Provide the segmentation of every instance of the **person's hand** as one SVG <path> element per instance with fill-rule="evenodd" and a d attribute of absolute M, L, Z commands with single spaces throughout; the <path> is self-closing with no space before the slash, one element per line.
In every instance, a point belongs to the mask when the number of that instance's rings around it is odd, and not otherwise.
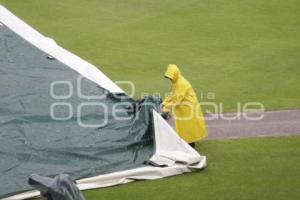
<path fill-rule="evenodd" d="M 161 116 L 166 120 L 168 120 L 170 117 L 170 113 L 168 112 L 162 112 Z"/>

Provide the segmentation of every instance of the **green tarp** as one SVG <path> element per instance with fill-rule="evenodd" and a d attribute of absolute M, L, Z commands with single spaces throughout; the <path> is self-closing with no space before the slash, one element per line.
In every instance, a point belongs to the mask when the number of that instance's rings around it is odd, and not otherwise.
<path fill-rule="evenodd" d="M 45 176 L 54 176 L 61 173 L 67 173 L 75 179 L 128 169 L 134 168 L 145 165 L 154 152 L 153 124 L 151 110 L 158 107 L 161 99 L 149 98 L 137 102 L 123 94 L 114 95 L 96 84 L 82 77 L 72 69 L 38 49 L 20 37 L 3 24 L 0 28 L 0 169 L 0 198 L 31 189 L 27 183 L 28 178 L 33 172 Z M 118 105 L 117 117 L 113 113 L 114 105 Z M 97 99 L 86 96 L 103 96 Z"/>

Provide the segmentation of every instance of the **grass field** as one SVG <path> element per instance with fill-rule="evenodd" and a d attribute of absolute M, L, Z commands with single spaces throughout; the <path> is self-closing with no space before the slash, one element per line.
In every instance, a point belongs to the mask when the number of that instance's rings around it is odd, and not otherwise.
<path fill-rule="evenodd" d="M 218 0 L 189 0 L 185 1 L 165 0 L 155 1 L 139 0 L 65 0 L 61 1 L 49 0 L 22 0 L 17 1 L 7 0 L 0 0 L 0 3 L 47 36 L 54 38 L 60 45 L 99 67 L 106 74 L 114 80 L 129 80 L 135 83 L 138 97 L 143 93 L 163 93 L 170 90 L 170 83 L 162 77 L 167 64 L 172 63 L 178 64 L 186 77 L 193 85 L 202 101 L 206 101 L 208 92 L 215 94 L 214 102 L 222 102 L 226 111 L 236 111 L 236 102 L 260 101 L 269 109 L 300 108 L 300 1 L 296 0 L 243 0 L 222 1 Z M 278 138 L 268 138 L 218 141 L 205 141 L 198 145 L 198 150 L 203 154 L 208 156 L 208 166 L 204 171 L 153 181 L 137 182 L 122 186 L 84 192 L 87 200 L 108 199 L 112 200 L 127 199 L 133 200 L 148 199 L 162 200 L 177 199 L 193 200 L 198 199 L 212 200 L 219 199 L 252 199 L 276 200 L 283 199 L 299 199 L 300 178 L 300 137 L 282 137 Z"/>
<path fill-rule="evenodd" d="M 138 182 L 116 187 L 104 189 L 87 191 L 84 194 L 87 200 L 98 200 L 102 199 L 117 200 L 123 199 L 138 200 L 142 199 L 146 200 L 150 199 L 161 200 L 177 199 L 196 200 L 200 199 L 211 200 L 221 199 L 224 200 L 233 200 L 237 199 L 242 200 L 250 199 L 279 200 L 296 200 L 300 198 L 299 190 L 300 186 L 300 151 L 299 147 L 300 141 L 300 137 L 282 137 L 278 138 L 271 138 L 249 139 L 235 140 L 213 141 L 205 141 L 197 146 L 203 154 L 208 156 L 208 167 L 203 171 L 159 180 Z"/>
<path fill-rule="evenodd" d="M 117 0 L 66 0 L 62 1 L 44 0 L 30 0 L 22 1 L 0 0 L 1 3 L 38 30 L 54 39 L 62 46 L 98 66 L 113 80 L 130 80 L 134 82 L 137 90 L 136 97 L 144 93 L 165 92 L 170 89 L 170 83 L 164 80 L 162 76 L 168 63 L 175 63 L 180 66 L 184 74 L 194 86 L 201 100 L 206 102 L 207 92 L 214 93 L 216 98 L 212 101 L 224 103 L 225 111 L 235 111 L 237 102 L 259 101 L 263 103 L 267 109 L 300 108 L 300 0 L 287 0 L 283 1 L 273 0 L 264 1 L 258 0 L 232 0 L 228 1 L 214 0 L 189 0 L 185 1 L 165 0 L 158 1 L 136 0 L 121 1 Z"/>

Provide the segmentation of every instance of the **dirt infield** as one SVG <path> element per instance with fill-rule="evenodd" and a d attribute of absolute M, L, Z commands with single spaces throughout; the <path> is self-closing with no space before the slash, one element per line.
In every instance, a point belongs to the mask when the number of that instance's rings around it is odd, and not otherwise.
<path fill-rule="evenodd" d="M 267 111 L 262 113 L 242 114 L 233 113 L 229 113 L 218 115 L 207 115 L 206 119 L 208 131 L 208 140 L 218 139 L 233 138 L 261 137 L 270 136 L 281 136 L 296 135 L 300 135 L 300 110 L 283 110 L 281 111 Z M 259 120 L 250 120 L 256 118 Z"/>

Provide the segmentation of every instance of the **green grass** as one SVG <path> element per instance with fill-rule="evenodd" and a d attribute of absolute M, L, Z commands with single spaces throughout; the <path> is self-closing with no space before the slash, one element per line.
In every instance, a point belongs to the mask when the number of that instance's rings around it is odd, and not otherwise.
<path fill-rule="evenodd" d="M 53 38 L 62 46 L 96 65 L 113 80 L 130 80 L 134 82 L 137 90 L 136 97 L 144 93 L 165 92 L 170 89 L 170 83 L 162 77 L 167 64 L 172 63 L 178 64 L 186 77 L 193 85 L 201 101 L 206 101 L 208 92 L 214 93 L 216 98 L 212 101 L 223 103 L 225 111 L 236 111 L 238 102 L 260 101 L 269 109 L 300 108 L 300 0 L 270 0 L 266 1 L 256 0 L 232 0 L 228 1 L 216 0 L 189 0 L 185 1 L 165 0 L 129 0 L 125 1 L 113 0 L 66 0 L 62 1 L 46 0 L 30 0 L 22 1 L 0 0 L 0 2 L 42 33 Z"/>
<path fill-rule="evenodd" d="M 226 200 L 233 200 L 237 199 L 242 200 L 264 199 L 277 200 L 281 199 L 296 200 L 300 199 L 300 195 L 299 191 L 300 185 L 300 151 L 299 147 L 300 143 L 300 137 L 281 137 L 277 138 L 265 138 L 234 140 L 214 141 L 205 141 L 197 146 L 203 154 L 208 156 L 208 167 L 202 171 L 164 179 L 151 181 L 143 181 L 132 183 L 126 185 L 83 192 L 87 200 L 98 200 L 102 199 L 117 200 L 123 199 L 138 200 L 142 199 L 146 200 L 150 199 L 161 200 L 177 199 L 194 200 L 198 199 L 213 200 L 219 199 Z"/>

